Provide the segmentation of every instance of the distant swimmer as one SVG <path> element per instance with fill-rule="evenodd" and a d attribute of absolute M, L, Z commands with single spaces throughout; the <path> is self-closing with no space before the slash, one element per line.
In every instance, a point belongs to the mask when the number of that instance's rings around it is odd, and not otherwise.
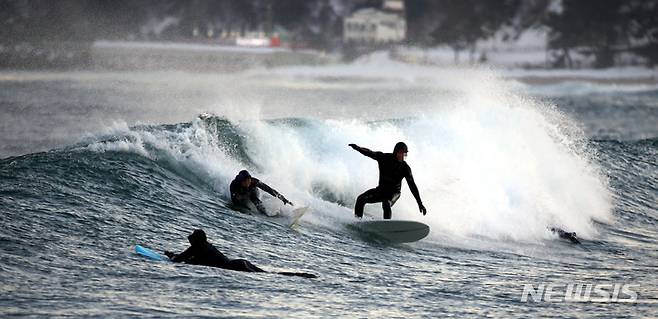
<path fill-rule="evenodd" d="M 266 210 L 259 198 L 259 192 L 257 188 L 259 188 L 280 200 L 285 204 L 289 204 L 293 207 L 293 203 L 288 200 L 278 192 L 256 178 L 252 177 L 246 169 L 239 172 L 239 173 L 231 183 L 230 188 L 231 198 L 234 205 L 241 206 L 253 211 L 256 210 L 263 214 L 268 215 Z"/>
<path fill-rule="evenodd" d="M 569 240 L 570 241 L 575 244 L 579 244 L 581 243 L 578 239 L 576 233 L 577 232 L 568 232 L 560 228 L 556 227 L 552 227 L 551 226 L 550 231 L 557 234 L 560 238 Z"/>
<path fill-rule="evenodd" d="M 192 234 L 188 236 L 188 240 L 191 246 L 179 254 L 175 254 L 169 251 L 165 251 L 165 255 L 173 262 L 185 263 L 195 265 L 200 265 L 213 267 L 237 271 L 250 272 L 268 272 L 243 259 L 229 259 L 210 243 L 207 240 L 205 232 L 201 229 L 195 229 Z M 293 276 L 297 276 L 309 278 L 317 278 L 314 274 L 287 272 L 279 272 L 278 274 Z"/>
<path fill-rule="evenodd" d="M 424 216 L 427 212 L 423 205 L 410 168 L 404 160 L 408 153 L 408 149 L 405 143 L 399 141 L 394 148 L 393 153 L 374 152 L 366 148 L 360 147 L 355 144 L 348 145 L 362 154 L 371 158 L 378 162 L 379 172 L 379 183 L 377 187 L 369 190 L 358 196 L 356 202 L 354 210 L 356 217 L 361 218 L 363 214 L 364 207 L 366 203 L 373 203 L 382 202 L 383 214 L 384 219 L 391 219 L 392 214 L 391 208 L 400 197 L 402 179 L 406 178 L 409 187 L 418 205 L 420 211 Z"/>

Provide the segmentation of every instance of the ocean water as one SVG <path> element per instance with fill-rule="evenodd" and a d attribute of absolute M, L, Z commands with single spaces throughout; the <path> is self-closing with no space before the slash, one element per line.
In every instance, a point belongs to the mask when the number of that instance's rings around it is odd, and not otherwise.
<path fill-rule="evenodd" d="M 173 73 L 90 73 L 0 72 L 0 317 L 255 317 L 278 318 L 343 317 L 658 317 L 658 87 L 654 85 L 611 85 L 577 82 L 531 86 L 501 78 L 493 70 L 429 68 L 379 60 L 364 60 L 352 65 L 255 70 L 231 75 Z M 353 204 L 357 195 L 377 184 L 377 164 L 346 146 L 350 143 L 389 152 L 398 140 L 409 144 L 409 162 L 428 214 L 421 216 L 406 184 L 392 218 L 422 221 L 432 227 L 429 236 L 417 243 L 395 245 L 366 237 L 354 230 Z M 317 280 L 149 261 L 133 253 L 136 243 L 157 251 L 186 249 L 188 233 L 202 227 L 213 244 L 231 258 L 244 258 L 269 271 L 302 271 L 317 274 Z M 265 203 L 278 217 L 248 215 L 229 209 L 228 184 L 239 170 L 246 169 L 300 206 L 311 207 L 296 229 L 289 228 L 291 208 L 265 195 Z M 600 291 L 587 300 L 546 302 L 545 298 L 522 299 L 525 286 L 554 285 L 557 297 L 569 284 L 602 288 L 612 300 L 600 300 Z M 577 233 L 583 244 L 573 245 L 548 231 L 553 225 Z M 368 204 L 365 212 L 379 219 L 381 207 Z M 615 285 L 628 285 L 615 293 Z"/>

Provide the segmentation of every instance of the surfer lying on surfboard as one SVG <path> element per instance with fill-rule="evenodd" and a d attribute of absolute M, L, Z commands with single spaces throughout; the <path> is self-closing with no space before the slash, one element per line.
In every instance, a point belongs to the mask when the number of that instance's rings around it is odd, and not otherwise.
<path fill-rule="evenodd" d="M 188 240 L 191 246 L 183 252 L 179 254 L 175 254 L 169 251 L 165 251 L 165 255 L 173 262 L 179 262 L 196 265 L 201 265 L 231 270 L 249 272 L 267 272 L 248 261 L 243 259 L 229 259 L 210 243 L 207 240 L 205 232 L 200 229 L 195 229 L 192 234 L 188 236 Z M 316 275 L 305 273 L 279 272 L 278 274 L 293 276 L 298 276 L 308 278 L 316 278 Z"/>
<path fill-rule="evenodd" d="M 399 142 L 395 145 L 393 153 L 374 152 L 366 148 L 360 147 L 355 144 L 349 144 L 350 147 L 364 155 L 377 161 L 379 169 L 379 183 L 377 187 L 369 190 L 358 196 L 356 202 L 354 210 L 356 217 L 361 218 L 363 215 L 363 210 L 366 203 L 373 203 L 382 202 L 383 214 L 383 219 L 391 219 L 392 213 L 391 208 L 400 197 L 402 179 L 406 178 L 409 187 L 418 205 L 420 211 L 424 216 L 427 211 L 423 205 L 409 166 L 404 160 L 408 152 L 407 144 Z"/>
<path fill-rule="evenodd" d="M 259 198 L 259 193 L 257 188 L 259 188 L 280 200 L 285 204 L 289 204 L 293 207 L 293 203 L 289 201 L 281 194 L 256 178 L 252 177 L 247 170 L 241 170 L 230 184 L 230 191 L 233 204 L 237 206 L 246 208 L 252 211 L 256 211 L 269 216 L 264 206 Z"/>

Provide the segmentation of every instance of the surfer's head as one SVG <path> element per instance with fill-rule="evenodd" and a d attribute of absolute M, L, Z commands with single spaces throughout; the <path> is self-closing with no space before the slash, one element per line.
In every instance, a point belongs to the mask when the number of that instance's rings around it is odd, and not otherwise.
<path fill-rule="evenodd" d="M 406 144 L 403 142 L 398 142 L 395 146 L 393 152 L 393 153 L 398 161 L 403 161 L 406 156 L 408 152 L 408 148 Z"/>
<path fill-rule="evenodd" d="M 242 186 L 244 187 L 248 187 L 251 183 L 251 176 L 247 170 L 241 170 L 236 177 L 236 180 L 241 183 Z"/>
<path fill-rule="evenodd" d="M 188 240 L 192 246 L 205 243 L 207 239 L 205 232 L 201 229 L 195 229 L 192 234 L 188 236 Z"/>

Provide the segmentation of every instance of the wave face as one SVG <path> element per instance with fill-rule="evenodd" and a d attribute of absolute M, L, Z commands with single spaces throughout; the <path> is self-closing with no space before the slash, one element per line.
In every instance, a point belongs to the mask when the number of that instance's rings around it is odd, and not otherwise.
<path fill-rule="evenodd" d="M 165 116 L 184 117 L 178 124 L 117 122 L 60 148 L 0 159 L 1 253 L 0 314 L 43 316 L 255 316 L 259 317 L 360 316 L 436 316 L 441 314 L 510 316 L 508 309 L 545 316 L 572 309 L 570 303 L 557 303 L 552 310 L 518 302 L 526 283 L 592 283 L 594 277 L 639 285 L 640 302 L 631 304 L 578 304 L 589 314 L 652 312 L 651 296 L 655 296 L 658 234 L 658 174 L 658 141 L 649 129 L 617 139 L 595 134 L 578 118 L 582 116 L 601 126 L 620 127 L 587 115 L 610 106 L 594 98 L 601 93 L 568 94 L 556 88 L 531 88 L 543 92 L 532 98 L 525 86 L 496 79 L 490 71 L 445 70 L 438 74 L 412 66 L 372 61 L 356 67 L 294 68 L 241 74 L 236 78 L 256 83 L 255 89 L 243 82 L 232 86 L 234 93 L 222 95 L 222 107 L 210 108 L 216 115 L 180 110 Z M 352 229 L 354 198 L 377 183 L 377 164 L 348 147 L 349 142 L 388 153 L 399 140 L 409 145 L 408 161 L 429 214 L 423 217 L 404 182 L 402 196 L 393 209 L 393 219 L 419 220 L 432 226 L 429 237 L 415 244 L 392 246 L 366 238 Z M 270 271 L 307 271 L 321 276 L 314 282 L 267 274 L 247 274 L 200 267 L 149 262 L 131 253 L 135 243 L 159 250 L 184 250 L 187 236 L 194 228 L 205 228 L 211 242 L 231 258 L 245 258 Z M 297 232 L 289 228 L 291 209 L 265 194 L 265 205 L 280 217 L 250 216 L 231 209 L 227 186 L 240 169 L 246 169 L 299 206 L 310 206 Z M 576 247 L 561 241 L 546 228 L 554 226 L 577 232 L 585 244 Z M 329 96 L 306 108 L 298 107 L 308 96 Z M 379 219 L 380 205 L 366 205 L 366 213 Z M 643 99 L 642 113 L 652 115 L 651 102 Z M 560 107 L 563 98 L 573 99 L 576 107 Z M 386 69 L 405 71 L 401 80 Z M 625 91 L 610 96 L 628 101 Z M 382 99 L 367 105 L 363 96 Z M 285 97 L 274 95 L 274 88 L 283 89 Z M 253 105 L 251 101 L 262 99 L 269 103 Z M 395 89 L 390 100 L 380 98 Z M 55 90 L 46 81 L 37 84 Z M 543 96 L 557 97 L 557 104 Z M 358 116 L 347 116 L 352 109 Z"/>
<path fill-rule="evenodd" d="M 190 177 L 212 186 L 222 200 L 229 199 L 227 186 L 238 171 L 245 168 L 299 202 L 317 207 L 322 214 L 334 218 L 351 218 L 350 209 L 359 193 L 376 186 L 378 173 L 376 163 L 346 147 L 352 142 L 377 150 L 389 152 L 397 141 L 405 141 L 410 147 L 409 162 L 425 203 L 432 211 L 425 220 L 435 229 L 463 236 L 473 235 L 520 240 L 538 240 L 543 238 L 545 228 L 555 225 L 574 230 L 590 239 L 596 232 L 591 221 L 611 222 L 611 197 L 598 165 L 590 160 L 581 143 L 561 127 L 566 120 L 553 110 L 538 111 L 527 106 L 528 101 L 507 99 L 504 104 L 489 100 L 488 104 L 468 100 L 458 108 L 448 108 L 444 111 L 423 117 L 371 122 L 360 121 L 300 119 L 261 120 L 232 122 L 218 117 L 204 117 L 185 124 L 149 127 L 136 127 L 118 131 L 110 139 L 90 143 L 85 149 L 95 152 L 119 151 L 132 153 L 189 172 Z M 421 219 L 415 202 L 405 186 L 404 197 L 395 205 L 396 219 Z M 379 215 L 378 208 L 372 207 L 372 213 Z"/>

